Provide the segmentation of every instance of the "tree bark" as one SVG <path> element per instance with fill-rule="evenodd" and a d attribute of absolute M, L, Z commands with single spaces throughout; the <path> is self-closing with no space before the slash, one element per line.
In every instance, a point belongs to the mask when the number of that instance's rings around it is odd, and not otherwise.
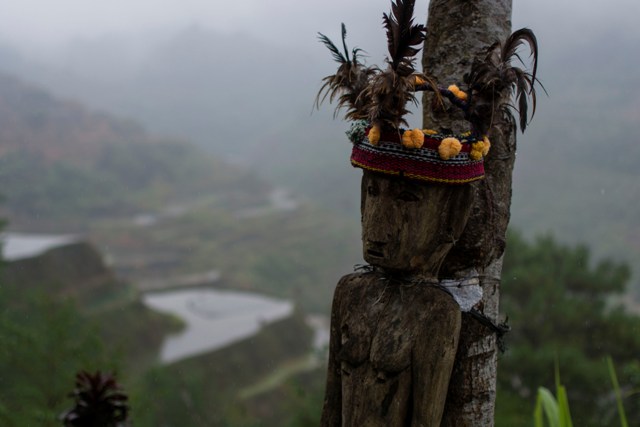
<path fill-rule="evenodd" d="M 489 135 L 492 144 L 491 151 L 485 159 L 486 179 L 474 185 L 475 196 L 470 219 L 461 237 L 443 263 L 440 276 L 452 276 L 471 267 L 479 269 L 484 298 L 476 308 L 494 322 L 498 323 L 499 288 L 506 231 L 510 217 L 512 174 L 515 157 L 515 130 L 510 116 L 498 115 Z M 504 41 L 511 32 L 511 0 L 431 0 L 427 25 L 428 34 L 423 55 L 423 68 L 425 73 L 434 77 L 442 87 L 451 84 L 462 85 L 465 73 L 469 72 L 474 57 L 496 41 Z M 442 426 L 469 427 L 493 426 L 495 401 L 498 347 L 495 333 L 466 313 L 463 315 L 459 348 L 450 384 Z M 446 112 L 430 108 L 434 103 L 427 92 L 424 99 L 424 126 L 428 128 L 449 129 L 456 133 L 468 130 L 468 124 L 454 106 Z"/>

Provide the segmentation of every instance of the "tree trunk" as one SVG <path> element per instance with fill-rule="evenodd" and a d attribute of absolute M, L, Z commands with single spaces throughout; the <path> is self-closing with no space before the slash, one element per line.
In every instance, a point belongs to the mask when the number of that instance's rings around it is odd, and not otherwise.
<path fill-rule="evenodd" d="M 486 179 L 475 184 L 475 198 L 470 219 L 462 236 L 442 266 L 441 276 L 452 276 L 471 267 L 479 268 L 484 297 L 476 308 L 496 324 L 498 321 L 499 287 L 506 231 L 510 216 L 510 209 L 513 165 L 515 160 L 515 134 L 512 119 L 499 114 L 489 134 L 493 146 L 485 161 Z M 463 75 L 469 71 L 473 58 L 496 41 L 504 41 L 511 33 L 511 0 L 431 0 L 429 7 L 427 29 L 428 33 L 423 56 L 423 68 L 425 73 L 434 77 L 442 87 L 451 84 L 463 85 Z M 494 422 L 497 364 L 497 342 L 495 333 L 466 312 L 463 318 L 458 352 L 451 381 L 442 425 L 451 427 L 492 426 Z M 438 112 L 432 109 L 431 95 L 427 93 L 424 100 L 424 126 L 428 128 L 449 129 L 456 133 L 468 130 L 468 125 L 459 111 Z"/>

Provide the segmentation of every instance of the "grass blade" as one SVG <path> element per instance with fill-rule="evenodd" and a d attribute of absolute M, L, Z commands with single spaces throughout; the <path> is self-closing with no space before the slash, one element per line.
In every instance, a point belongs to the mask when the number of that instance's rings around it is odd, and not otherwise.
<path fill-rule="evenodd" d="M 606 359 L 608 367 L 611 380 L 612 381 L 616 398 L 619 415 L 620 417 L 621 427 L 628 427 L 628 424 L 622 400 L 621 390 L 619 384 L 613 363 L 612 359 L 608 356 Z"/>
<path fill-rule="evenodd" d="M 540 387 L 538 390 L 536 408 L 533 415 L 538 415 L 535 420 L 537 427 L 544 427 L 542 416 L 543 411 L 545 415 L 550 427 L 561 427 L 559 420 L 559 409 L 556 400 L 550 391 L 544 387 Z"/>
<path fill-rule="evenodd" d="M 559 422 L 562 427 L 573 427 L 570 410 L 566 389 L 563 385 L 558 385 L 556 394 L 557 394 L 558 405 L 559 413 Z"/>

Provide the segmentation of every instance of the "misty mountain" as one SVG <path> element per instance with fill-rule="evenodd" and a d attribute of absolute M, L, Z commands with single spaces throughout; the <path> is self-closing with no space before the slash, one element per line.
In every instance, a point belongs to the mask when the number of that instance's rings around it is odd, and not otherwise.
<path fill-rule="evenodd" d="M 164 133 L 182 135 L 309 198 L 349 213 L 357 221 L 359 175 L 348 164 L 349 146 L 343 133 L 348 124 L 332 119 L 332 106 L 326 105 L 312 114 L 312 104 L 322 78 L 336 68 L 328 52 L 315 40 L 310 40 L 306 51 L 273 47 L 252 37 L 227 37 L 195 25 L 142 46 L 115 39 L 79 42 L 51 58 L 28 58 L 17 70 L 59 93 L 63 92 L 92 105 L 120 112 Z M 519 137 L 514 189 L 513 224 L 529 234 L 551 231 L 568 241 L 585 241 L 594 246 L 594 253 L 634 260 L 640 253 L 636 237 L 640 232 L 634 218 L 640 216 L 638 204 L 629 202 L 638 198 L 636 159 L 640 158 L 637 140 L 640 108 L 639 59 L 633 52 L 638 43 L 621 30 L 588 34 L 562 43 L 548 43 L 541 38 L 538 76 L 550 95 L 540 90 L 536 115 L 526 134 Z M 371 52 L 367 62 L 382 64 L 382 53 Z M 408 120 L 419 123 L 419 116 Z"/>
<path fill-rule="evenodd" d="M 189 201 L 215 192 L 244 193 L 245 199 L 262 200 L 268 187 L 247 171 L 224 163 L 198 148 L 183 141 L 158 137 L 148 133 L 136 122 L 89 109 L 81 104 L 55 97 L 43 89 L 7 75 L 0 74 L 0 176 L 2 181 L 3 213 L 14 227 L 38 228 L 67 223 L 74 232 L 89 220 L 133 214 L 144 210 L 157 209 L 172 203 Z"/>

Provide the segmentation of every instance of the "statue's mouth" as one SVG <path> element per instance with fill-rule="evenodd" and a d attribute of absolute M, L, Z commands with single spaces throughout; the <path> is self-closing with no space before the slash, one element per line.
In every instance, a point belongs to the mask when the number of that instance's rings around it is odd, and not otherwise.
<path fill-rule="evenodd" d="M 383 252 L 378 250 L 372 249 L 368 249 L 367 252 L 368 255 L 373 257 L 380 258 L 384 258 L 385 256 Z"/>

